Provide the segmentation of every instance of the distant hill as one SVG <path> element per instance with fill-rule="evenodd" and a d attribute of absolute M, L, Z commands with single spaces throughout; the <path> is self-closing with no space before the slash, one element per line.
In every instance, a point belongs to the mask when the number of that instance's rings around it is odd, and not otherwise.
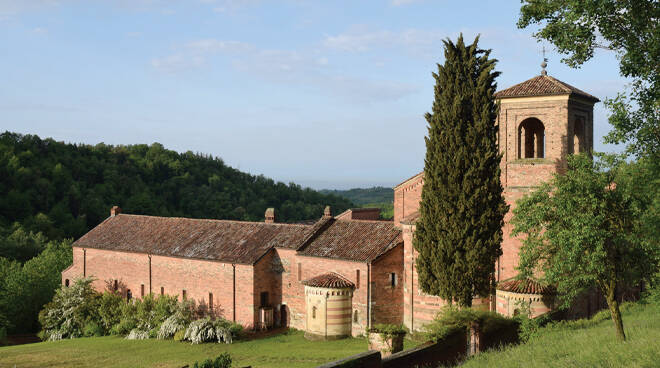
<path fill-rule="evenodd" d="M 291 183 L 287 184 L 264 177 L 248 174 L 228 166 L 219 158 L 192 152 L 179 153 L 165 148 L 160 143 L 117 146 L 103 144 L 91 145 L 62 143 L 49 138 L 5 132 L 0 135 L 0 239 L 13 231 L 17 225 L 28 231 L 41 232 L 50 239 L 77 238 L 109 216 L 109 210 L 112 205 L 119 205 L 125 213 L 182 217 L 263 221 L 266 208 L 274 206 L 278 223 L 320 218 L 326 205 L 330 205 L 334 213 L 339 213 L 355 205 L 349 199 L 328 193 L 323 193 Z"/>
<path fill-rule="evenodd" d="M 360 207 L 377 207 L 382 209 L 381 217 L 385 219 L 391 219 L 393 216 L 393 189 L 385 187 L 374 187 L 370 188 L 356 188 L 348 190 L 321 190 L 320 193 L 339 196 L 345 198 Z"/>
<path fill-rule="evenodd" d="M 343 197 L 360 206 L 370 203 L 393 203 L 393 188 L 380 187 L 364 188 L 357 188 L 346 190 L 330 190 L 326 189 L 319 191 L 324 194 L 331 194 Z"/>

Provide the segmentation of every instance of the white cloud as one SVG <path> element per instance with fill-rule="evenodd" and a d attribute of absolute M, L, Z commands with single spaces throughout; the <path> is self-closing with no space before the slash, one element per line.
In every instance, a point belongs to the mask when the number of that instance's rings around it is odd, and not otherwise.
<path fill-rule="evenodd" d="M 408 5 L 416 2 L 420 2 L 420 0 L 391 0 L 390 3 L 394 6 L 399 6 Z"/>
<path fill-rule="evenodd" d="M 366 52 L 378 49 L 403 49 L 411 53 L 419 55 L 426 55 L 431 54 L 441 45 L 441 41 L 452 33 L 439 30 L 408 29 L 399 31 L 380 30 L 372 31 L 363 27 L 357 26 L 346 32 L 332 36 L 326 36 L 322 44 L 328 48 L 348 52 Z"/>
<path fill-rule="evenodd" d="M 41 27 L 37 27 L 32 30 L 32 33 L 37 34 L 44 34 L 48 33 L 48 30 L 45 28 Z"/>
<path fill-rule="evenodd" d="M 160 58 L 155 58 L 151 60 L 151 65 L 157 70 L 168 73 L 172 73 L 201 67 L 205 63 L 205 59 L 202 57 L 193 55 L 191 56 L 180 53 L 175 54 Z"/>

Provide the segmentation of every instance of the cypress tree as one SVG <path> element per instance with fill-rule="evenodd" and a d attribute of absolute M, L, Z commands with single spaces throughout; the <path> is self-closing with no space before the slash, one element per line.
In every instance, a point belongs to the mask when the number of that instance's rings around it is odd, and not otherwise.
<path fill-rule="evenodd" d="M 487 296 L 492 292 L 494 284 L 493 272 L 496 259 L 502 254 L 501 246 L 503 219 L 508 209 L 503 197 L 499 166 L 502 155 L 498 152 L 496 119 L 498 108 L 493 96 L 496 89 L 495 78 L 500 74 L 494 70 L 496 59 L 489 59 L 490 51 L 478 49 L 478 36 L 471 45 L 465 45 L 462 34 L 454 45 L 449 39 L 444 41 L 445 64 L 438 66 L 438 72 L 433 74 L 436 81 L 434 102 L 431 113 L 427 113 L 428 135 L 425 139 L 426 148 L 424 185 L 414 240 L 414 247 L 418 251 L 417 270 L 421 289 L 427 293 L 439 296 L 451 303 L 455 301 L 462 306 L 471 307 L 473 296 Z"/>

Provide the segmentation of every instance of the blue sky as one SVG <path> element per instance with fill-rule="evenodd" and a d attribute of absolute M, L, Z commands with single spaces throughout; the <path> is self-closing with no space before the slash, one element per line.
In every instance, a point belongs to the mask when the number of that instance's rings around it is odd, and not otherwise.
<path fill-rule="evenodd" d="M 89 1 L 61 0 L 0 0 L 0 130 L 28 133 L 70 142 L 126 144 L 159 142 L 171 149 L 212 154 L 241 170 L 320 189 L 395 185 L 423 168 L 425 115 L 432 105 L 434 80 L 430 74 L 442 60 L 442 40 L 463 33 L 468 41 L 481 34 L 480 46 L 493 49 L 492 55 L 499 60 L 498 88 L 505 88 L 539 74 L 542 46 L 549 50 L 548 74 L 602 98 L 614 96 L 627 82 L 618 75 L 618 62 L 612 53 L 597 52 L 596 58 L 577 70 L 564 66 L 550 45 L 539 43 L 531 36 L 533 29 L 516 29 L 520 1 L 392 0 L 388 1 L 146 0 Z M 610 130 L 602 103 L 595 110 L 595 150 L 613 151 L 619 148 L 602 144 L 601 138 Z"/>

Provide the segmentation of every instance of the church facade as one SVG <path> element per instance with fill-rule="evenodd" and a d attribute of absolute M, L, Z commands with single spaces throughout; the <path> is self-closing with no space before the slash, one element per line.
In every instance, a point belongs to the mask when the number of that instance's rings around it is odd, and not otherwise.
<path fill-rule="evenodd" d="M 304 330 L 309 338 L 332 338 L 363 334 L 366 329 L 378 323 L 404 324 L 415 331 L 430 321 L 446 303 L 440 298 L 426 294 L 419 289 L 415 267 L 416 253 L 412 244 L 424 180 L 423 171 L 394 187 L 394 221 L 378 221 L 378 211 L 371 209 L 353 209 L 333 217 L 328 207 L 321 219 L 311 225 L 276 223 L 273 209 L 266 210 L 264 222 L 250 222 L 159 217 L 123 214 L 114 206 L 108 218 L 73 244 L 73 264 L 62 272 L 62 283 L 66 286 L 78 277 L 95 277 L 94 288 L 116 290 L 128 298 L 143 297 L 149 293 L 175 295 L 183 299 L 193 299 L 216 314 L 250 328 L 267 328 L 273 326 L 288 326 Z M 518 302 L 528 303 L 534 315 L 542 314 L 553 308 L 552 289 L 528 280 L 515 280 L 520 240 L 509 236 L 511 230 L 509 222 L 516 201 L 552 176 L 565 170 L 567 154 L 590 151 L 593 146 L 593 105 L 599 101 L 596 97 L 544 74 L 496 93 L 500 103 L 498 144 L 503 154 L 501 176 L 505 198 L 511 209 L 505 218 L 503 252 L 495 267 L 494 274 L 498 284 L 497 295 L 475 298 L 473 305 L 508 315 L 516 314 Z"/>

